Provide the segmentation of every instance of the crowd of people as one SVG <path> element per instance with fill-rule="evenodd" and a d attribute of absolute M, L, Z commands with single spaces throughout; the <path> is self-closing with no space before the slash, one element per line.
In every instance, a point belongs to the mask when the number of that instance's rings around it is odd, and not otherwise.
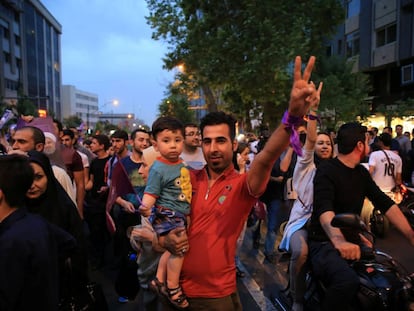
<path fill-rule="evenodd" d="M 245 275 L 238 265 L 239 252 L 246 228 L 259 201 L 268 208 L 264 250 L 266 260 L 274 265 L 278 257 L 278 248 L 290 252 L 290 276 L 294 310 L 303 310 L 305 273 L 310 261 L 317 277 L 326 282 L 328 294 L 323 304 L 323 310 L 345 307 L 357 290 L 357 278 L 346 263 L 346 259 L 357 259 L 361 255 L 357 245 L 346 241 L 340 231 L 329 225 L 335 213 L 348 212 L 360 214 L 366 196 L 396 225 L 414 245 L 414 233 L 393 200 L 394 187 L 411 180 L 410 161 L 412 147 L 401 126 L 397 126 L 396 146 L 386 128 L 381 135 L 356 123 L 343 124 L 335 138 L 328 132 L 317 133 L 318 113 L 322 84 L 317 87 L 309 80 L 316 59 L 312 56 L 303 72 L 301 58 L 295 58 L 294 77 L 289 104 L 280 125 L 273 131 L 263 127 L 259 136 L 248 135 L 243 143 L 236 140 L 236 120 L 229 114 L 222 112 L 210 112 L 197 124 L 184 124 L 175 117 L 160 117 L 154 122 L 150 132 L 140 128 L 129 133 L 119 129 L 109 136 L 101 134 L 93 135 L 83 144 L 76 128 L 64 129 L 58 120 L 43 128 L 28 123 L 16 128 L 5 155 L 0 157 L 0 275 L 6 276 L 0 280 L 0 310 L 22 310 L 29 307 L 44 310 L 58 310 L 59 301 L 89 281 L 89 271 L 102 269 L 107 264 L 115 265 L 119 273 L 114 285 L 122 304 L 138 298 L 139 310 L 172 310 L 176 309 L 225 311 L 242 310 L 235 279 Z M 67 258 L 71 260 L 72 272 L 77 282 L 66 283 L 64 277 Z M 261 221 L 258 221 L 253 236 L 253 247 L 261 247 Z M 286 222 L 280 242 L 277 238 L 282 222 Z M 369 158 L 366 168 L 358 164 Z M 40 288 L 50 288 L 48 292 L 40 294 Z M 111 246 L 112 258 L 106 258 Z M 135 265 L 127 266 L 132 257 Z"/>

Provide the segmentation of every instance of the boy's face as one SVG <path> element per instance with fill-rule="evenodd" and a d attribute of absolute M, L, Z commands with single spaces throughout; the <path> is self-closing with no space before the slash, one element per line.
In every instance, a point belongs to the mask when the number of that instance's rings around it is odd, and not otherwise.
<path fill-rule="evenodd" d="M 104 145 L 102 143 L 102 146 L 96 138 L 92 138 L 90 148 L 90 150 L 94 153 L 100 152 L 99 151 L 104 149 Z"/>
<path fill-rule="evenodd" d="M 154 146 L 155 150 L 159 151 L 162 157 L 172 162 L 176 162 L 178 160 L 181 153 L 183 149 L 183 144 L 184 138 L 181 131 L 177 130 L 178 131 L 164 130 L 158 134 Z"/>

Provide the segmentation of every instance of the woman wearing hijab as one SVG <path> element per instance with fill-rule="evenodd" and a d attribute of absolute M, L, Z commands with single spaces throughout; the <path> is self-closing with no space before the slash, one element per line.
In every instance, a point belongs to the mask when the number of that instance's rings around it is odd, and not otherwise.
<path fill-rule="evenodd" d="M 47 156 L 41 152 L 33 151 L 29 151 L 28 154 L 30 163 L 34 171 L 34 180 L 30 188 L 26 194 L 26 206 L 30 212 L 40 215 L 52 224 L 56 225 L 71 234 L 77 242 L 77 246 L 71 258 L 72 273 L 70 282 L 71 286 L 65 286 L 63 276 L 67 276 L 64 272 L 65 267 L 63 261 L 61 264 L 61 285 L 60 292 L 62 297 L 73 294 L 75 289 L 85 288 L 88 279 L 87 270 L 87 261 L 85 249 L 85 242 L 83 232 L 83 225 L 76 206 L 54 176 L 50 162 Z"/>

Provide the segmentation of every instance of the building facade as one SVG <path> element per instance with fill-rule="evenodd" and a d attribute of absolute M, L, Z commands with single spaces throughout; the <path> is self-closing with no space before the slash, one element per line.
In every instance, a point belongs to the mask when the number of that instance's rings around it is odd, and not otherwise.
<path fill-rule="evenodd" d="M 89 92 L 78 90 L 75 86 L 71 85 L 62 85 L 62 119 L 71 116 L 75 115 L 82 119 L 84 123 L 86 128 L 95 128 L 97 122 L 99 118 L 99 106 L 98 95 Z"/>
<path fill-rule="evenodd" d="M 373 85 L 373 90 L 369 100 L 373 115 L 380 110 L 389 112 L 382 115 L 383 123 L 391 123 L 390 116 L 396 116 L 392 113 L 396 108 L 398 104 L 409 99 L 414 99 L 414 0 L 344 0 L 344 5 L 346 9 L 346 19 L 344 24 L 339 27 L 337 35 L 331 40 L 326 53 L 341 55 L 354 62 L 354 69 L 369 74 Z M 401 116 L 397 122 L 406 122 L 413 127 L 412 116 L 413 112 L 408 111 L 406 116 Z"/>
<path fill-rule="evenodd" d="M 0 34 L 1 42 L 0 69 L 0 97 L 5 103 L 13 104 L 23 96 L 32 101 L 36 108 L 52 112 L 57 118 L 61 118 L 61 60 L 60 39 L 62 27 L 40 1 L 34 0 L 0 0 Z"/>

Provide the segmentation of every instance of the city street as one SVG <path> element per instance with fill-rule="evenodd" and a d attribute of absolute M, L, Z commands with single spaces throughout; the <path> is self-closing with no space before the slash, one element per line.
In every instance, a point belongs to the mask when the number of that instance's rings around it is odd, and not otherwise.
<path fill-rule="evenodd" d="M 278 310 L 272 302 L 274 298 L 278 296 L 279 290 L 285 287 L 287 283 L 287 270 L 288 258 L 285 256 L 281 256 L 277 264 L 271 264 L 265 260 L 262 251 L 262 247 L 258 250 L 252 249 L 252 241 L 250 235 L 251 229 L 248 229 L 246 235 L 243 246 L 241 257 L 243 265 L 242 269 L 246 272 L 246 277 L 238 279 L 238 288 L 243 305 L 244 310 L 253 311 L 265 310 L 269 311 L 274 310 Z M 390 254 L 410 272 L 414 272 L 414 248 L 407 243 L 403 236 L 392 227 L 390 231 L 383 239 L 377 239 L 377 248 Z M 108 301 L 110 311 L 138 311 L 137 305 L 134 301 L 123 304 L 117 303 L 117 296 L 113 288 L 113 282 L 115 275 L 115 271 L 108 269 L 102 271 L 93 273 L 92 278 L 102 284 Z"/>

